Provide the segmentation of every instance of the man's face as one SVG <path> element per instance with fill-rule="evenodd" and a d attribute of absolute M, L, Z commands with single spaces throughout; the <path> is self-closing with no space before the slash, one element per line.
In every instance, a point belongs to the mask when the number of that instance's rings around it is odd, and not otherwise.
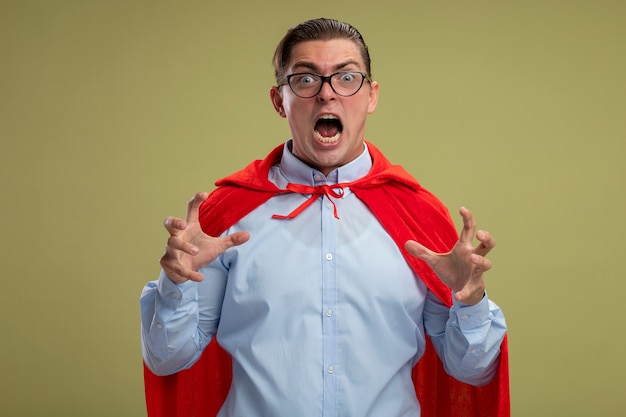
<path fill-rule="evenodd" d="M 367 115 L 375 111 L 378 95 L 378 83 L 365 80 L 360 90 L 354 95 L 347 97 L 340 96 L 332 90 L 328 82 L 323 83 L 321 91 L 313 98 L 303 98 L 296 96 L 287 84 L 271 88 L 270 95 L 274 106 L 279 115 L 286 118 L 289 124 L 293 140 L 293 152 L 296 157 L 326 174 L 336 168 L 351 162 L 362 153 L 365 127 Z M 357 44 L 347 39 L 335 39 L 327 41 L 308 41 L 297 44 L 293 49 L 290 64 L 285 75 L 302 72 L 316 73 L 327 76 L 339 71 L 356 70 L 366 72 Z"/>

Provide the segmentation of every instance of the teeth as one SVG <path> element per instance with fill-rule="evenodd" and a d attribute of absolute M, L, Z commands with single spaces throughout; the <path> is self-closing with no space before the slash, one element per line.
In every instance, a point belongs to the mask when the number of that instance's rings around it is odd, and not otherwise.
<path fill-rule="evenodd" d="M 341 135 L 341 132 L 339 132 L 333 136 L 331 137 L 326 137 L 322 136 L 319 132 L 315 130 L 314 135 L 315 139 L 321 142 L 326 143 L 331 143 L 337 141 Z"/>
<path fill-rule="evenodd" d="M 338 141 L 341 135 L 341 131 L 338 131 L 334 136 L 330 137 L 325 137 L 322 135 L 316 130 L 314 130 L 314 135 L 315 139 L 323 143 L 332 143 Z M 331 114 L 321 114 L 318 120 L 340 120 L 335 116 Z"/>

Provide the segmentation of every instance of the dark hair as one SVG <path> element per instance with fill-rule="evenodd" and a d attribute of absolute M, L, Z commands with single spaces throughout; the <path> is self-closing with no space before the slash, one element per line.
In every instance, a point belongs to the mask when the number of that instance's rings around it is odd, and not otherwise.
<path fill-rule="evenodd" d="M 306 21 L 288 30 L 286 34 L 278 45 L 274 55 L 273 64 L 277 83 L 285 76 L 286 67 L 289 63 L 293 48 L 298 44 L 305 41 L 343 39 L 351 40 L 356 43 L 360 50 L 367 74 L 371 77 L 371 61 L 368 48 L 362 36 L 357 29 L 350 24 L 333 19 L 323 18 L 319 18 Z"/>

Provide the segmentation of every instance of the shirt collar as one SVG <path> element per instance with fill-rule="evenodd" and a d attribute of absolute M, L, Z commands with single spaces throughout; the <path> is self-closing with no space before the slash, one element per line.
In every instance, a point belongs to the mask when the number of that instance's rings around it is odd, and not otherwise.
<path fill-rule="evenodd" d="M 307 185 L 335 184 L 351 182 L 361 178 L 368 174 L 372 167 L 372 160 L 367 145 L 363 142 L 363 151 L 359 157 L 347 164 L 332 171 L 326 176 L 321 172 L 309 166 L 294 156 L 291 151 L 292 143 L 291 139 L 284 144 L 284 149 L 279 167 L 280 172 L 288 182 Z"/>

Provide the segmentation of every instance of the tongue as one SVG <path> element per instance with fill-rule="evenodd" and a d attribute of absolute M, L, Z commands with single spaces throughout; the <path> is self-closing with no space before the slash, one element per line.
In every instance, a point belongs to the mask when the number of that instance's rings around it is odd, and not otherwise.
<path fill-rule="evenodd" d="M 339 132 L 339 128 L 336 122 L 332 121 L 319 121 L 316 125 L 316 129 L 321 136 L 329 138 L 335 136 Z"/>

